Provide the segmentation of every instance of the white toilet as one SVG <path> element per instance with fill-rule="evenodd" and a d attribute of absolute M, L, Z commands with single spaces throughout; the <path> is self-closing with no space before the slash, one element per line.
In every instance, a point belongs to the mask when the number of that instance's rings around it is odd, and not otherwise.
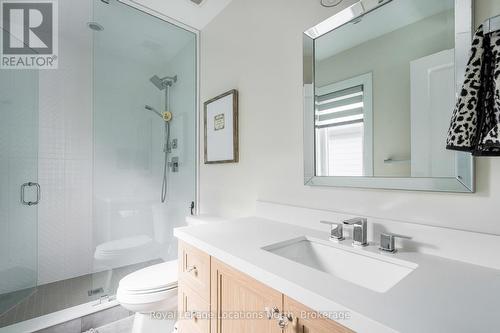
<path fill-rule="evenodd" d="M 177 260 L 176 260 L 150 266 L 132 273 L 120 280 L 117 292 L 117 300 L 123 307 L 131 311 L 136 312 L 133 326 L 132 333 L 141 333 L 162 332 L 169 333 L 174 331 L 175 320 L 171 319 L 171 315 L 177 309 L 177 295 L 178 267 Z M 187 216 L 186 221 L 188 226 L 210 223 L 223 222 L 225 219 L 209 216 Z M 163 316 L 170 316 L 161 318 L 163 312 Z"/>
<path fill-rule="evenodd" d="M 132 333 L 155 332 L 164 332 L 169 333 L 174 331 L 175 318 L 171 315 L 176 311 L 177 305 L 177 285 L 178 269 L 177 260 L 176 260 L 150 266 L 132 273 L 120 280 L 117 292 L 117 300 L 123 307 L 131 311 L 136 312 L 133 326 Z"/>

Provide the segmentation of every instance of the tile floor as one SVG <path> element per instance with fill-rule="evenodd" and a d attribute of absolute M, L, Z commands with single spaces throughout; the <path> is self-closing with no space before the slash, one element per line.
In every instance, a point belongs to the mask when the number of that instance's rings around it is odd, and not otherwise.
<path fill-rule="evenodd" d="M 91 274 L 47 284 L 28 290 L 23 290 L 8 294 L 0 295 L 0 304 L 4 299 L 4 305 L 8 299 L 23 299 L 15 305 L 5 310 L 0 315 L 0 327 L 8 326 L 18 322 L 30 319 L 98 299 L 104 294 L 102 293 L 89 296 L 87 292 L 91 289 L 104 286 L 104 281 L 106 280 L 107 272 L 100 272 L 102 273 Z M 115 294 L 120 279 L 126 275 L 139 269 L 161 262 L 161 259 L 147 262 L 118 268 L 113 270 L 109 292 L 111 295 Z"/>
<path fill-rule="evenodd" d="M 51 327 L 35 332 L 36 333 L 83 333 L 81 332 L 90 333 L 131 333 L 133 318 L 132 313 L 120 306 L 115 306 L 115 307 L 98 312 Z"/>
<path fill-rule="evenodd" d="M 125 318 L 111 323 L 97 328 L 96 329 L 92 329 L 85 332 L 83 333 L 131 333 L 133 322 L 134 316 L 130 316 Z"/>

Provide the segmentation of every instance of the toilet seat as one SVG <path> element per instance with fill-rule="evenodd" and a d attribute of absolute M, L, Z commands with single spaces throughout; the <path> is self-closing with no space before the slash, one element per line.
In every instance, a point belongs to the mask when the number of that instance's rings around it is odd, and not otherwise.
<path fill-rule="evenodd" d="M 178 273 L 178 266 L 177 259 L 143 269 L 128 275 L 120 281 L 116 296 L 118 302 L 126 309 L 135 313 L 132 333 L 171 332 L 173 321 L 169 320 L 157 320 L 151 313 L 161 312 L 165 313 L 176 314 L 178 305 L 178 290 L 177 285 Z M 219 222 L 224 220 L 217 217 L 205 216 L 190 216 L 186 218 L 187 225 L 193 225 Z M 155 234 L 154 241 L 163 245 L 162 239 L 165 239 L 165 235 L 161 233 Z M 144 238 L 139 240 L 135 239 L 133 243 L 138 245 L 146 243 Z M 160 216 L 155 220 L 164 226 L 164 217 Z M 100 251 L 99 254 L 109 255 L 109 251 Z M 159 205 L 160 211 L 164 209 L 165 205 Z M 158 250 L 156 254 L 165 252 Z M 100 250 L 104 250 L 101 246 Z"/>
<path fill-rule="evenodd" d="M 119 281 L 119 289 L 128 294 L 145 294 L 159 292 L 170 289 L 177 286 L 178 274 L 178 262 L 176 260 L 150 266 L 139 270 L 128 275 Z"/>
<path fill-rule="evenodd" d="M 164 310 L 168 309 L 176 304 L 178 269 L 178 264 L 176 260 L 150 266 L 132 273 L 120 280 L 117 292 L 117 299 L 120 304 L 133 311 L 138 312 L 146 312 L 156 310 Z"/>
<path fill-rule="evenodd" d="M 118 257 L 122 257 L 128 255 L 138 252 L 143 252 L 150 247 L 154 242 L 149 236 L 141 235 L 138 236 L 114 240 L 103 243 L 97 246 L 95 251 L 94 258 L 103 260 L 108 259 L 113 259 Z"/>
<path fill-rule="evenodd" d="M 160 244 L 156 243 L 150 236 L 143 235 L 133 237 L 118 239 L 106 242 L 98 245 L 95 250 L 94 257 L 94 265 L 96 266 L 96 270 L 106 270 L 118 267 L 130 265 L 151 260 L 158 258 L 158 254 L 161 248 Z"/>

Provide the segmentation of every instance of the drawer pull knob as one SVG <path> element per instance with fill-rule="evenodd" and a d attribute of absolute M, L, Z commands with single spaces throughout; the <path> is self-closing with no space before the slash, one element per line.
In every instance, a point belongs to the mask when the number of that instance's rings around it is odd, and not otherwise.
<path fill-rule="evenodd" d="M 288 326 L 289 322 L 293 322 L 293 318 L 291 314 L 285 314 L 280 312 L 279 308 L 275 306 L 276 307 L 268 308 L 270 307 L 265 307 L 265 312 L 268 320 L 274 319 L 277 320 L 277 321 L 279 328 L 284 329 Z"/>
<path fill-rule="evenodd" d="M 190 266 L 189 265 L 186 269 L 186 272 L 190 273 L 194 273 L 196 275 L 198 272 L 197 267 L 194 265 Z"/>
<path fill-rule="evenodd" d="M 278 308 L 276 307 L 268 308 L 270 307 L 265 307 L 266 317 L 270 320 L 274 318 L 277 318 L 280 312 Z"/>
<path fill-rule="evenodd" d="M 278 324 L 279 328 L 284 329 L 288 327 L 289 322 L 293 322 L 293 317 L 289 314 L 287 315 L 282 313 L 279 315 Z"/>

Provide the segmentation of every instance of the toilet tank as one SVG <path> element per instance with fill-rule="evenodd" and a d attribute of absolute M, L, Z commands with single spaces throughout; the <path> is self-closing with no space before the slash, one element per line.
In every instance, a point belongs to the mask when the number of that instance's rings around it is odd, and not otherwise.
<path fill-rule="evenodd" d="M 228 220 L 219 216 L 206 214 L 202 214 L 198 215 L 187 215 L 185 219 L 187 226 L 194 226 L 204 224 L 209 224 L 216 223 L 225 222 Z"/>

